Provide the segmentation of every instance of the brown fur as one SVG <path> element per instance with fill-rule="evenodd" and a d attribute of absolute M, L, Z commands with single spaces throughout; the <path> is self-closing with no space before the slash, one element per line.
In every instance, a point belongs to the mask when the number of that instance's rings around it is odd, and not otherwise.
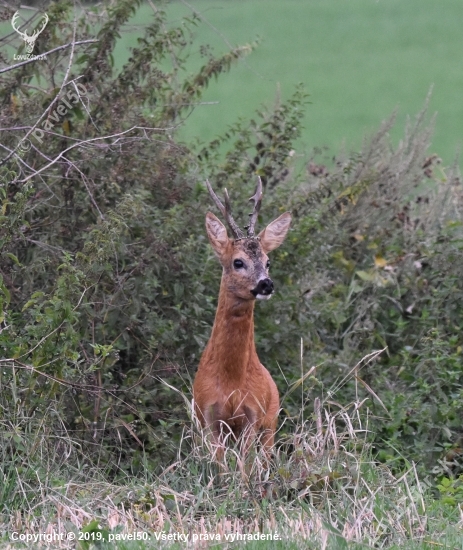
<path fill-rule="evenodd" d="M 193 387 L 193 393 L 196 413 L 203 427 L 210 428 L 214 443 L 218 446 L 217 456 L 220 461 L 223 456 L 223 446 L 229 436 L 244 438 L 244 450 L 248 448 L 260 431 L 263 448 L 268 452 L 273 445 L 279 407 L 279 397 L 276 385 L 267 369 L 262 365 L 257 355 L 254 340 L 254 313 L 255 296 L 251 293 L 261 279 L 269 277 L 266 265 L 268 260 L 267 253 L 277 247 L 283 242 L 291 221 L 290 213 L 285 213 L 270 224 L 260 233 L 258 238 L 247 238 L 234 241 L 228 237 L 225 227 L 212 213 L 206 215 L 206 227 L 209 239 L 223 268 L 217 311 L 211 336 L 201 358 Z M 242 260 L 246 266 L 242 269 L 236 269 L 232 263 L 237 259 Z"/>

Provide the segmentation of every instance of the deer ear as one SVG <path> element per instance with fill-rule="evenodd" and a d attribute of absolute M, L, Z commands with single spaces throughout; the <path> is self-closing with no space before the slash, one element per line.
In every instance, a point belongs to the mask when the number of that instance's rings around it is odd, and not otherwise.
<path fill-rule="evenodd" d="M 265 229 L 260 232 L 258 236 L 260 240 L 263 251 L 267 253 L 279 247 L 283 243 L 289 228 L 292 218 L 290 213 L 286 212 L 270 223 Z"/>
<path fill-rule="evenodd" d="M 212 213 L 208 212 L 206 215 L 206 229 L 209 240 L 216 254 L 220 259 L 223 255 L 229 243 L 229 239 L 227 234 L 227 230 L 220 220 Z"/>

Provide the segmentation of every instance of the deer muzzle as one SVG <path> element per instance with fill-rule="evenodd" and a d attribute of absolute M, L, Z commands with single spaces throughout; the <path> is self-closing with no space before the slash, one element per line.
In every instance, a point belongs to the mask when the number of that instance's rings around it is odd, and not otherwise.
<path fill-rule="evenodd" d="M 274 286 L 273 282 L 270 278 L 266 278 L 259 281 L 257 285 L 251 292 L 256 299 L 269 299 L 274 290 Z"/>

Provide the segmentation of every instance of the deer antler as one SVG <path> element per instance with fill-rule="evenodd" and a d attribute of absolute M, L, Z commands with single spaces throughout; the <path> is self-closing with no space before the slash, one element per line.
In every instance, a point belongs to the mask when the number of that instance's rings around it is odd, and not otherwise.
<path fill-rule="evenodd" d="M 254 230 L 260 208 L 261 206 L 263 193 L 262 190 L 262 181 L 259 175 L 258 180 L 257 188 L 255 194 L 248 201 L 254 201 L 254 206 L 253 211 L 250 215 L 249 213 L 250 219 L 249 225 L 247 227 L 247 234 L 248 238 L 254 237 Z"/>
<path fill-rule="evenodd" d="M 16 25 L 16 22 L 19 17 L 19 13 L 20 12 L 16 11 L 13 16 L 12 21 L 11 23 L 14 30 L 19 34 L 24 37 L 27 37 L 27 34 L 22 32 Z"/>
<path fill-rule="evenodd" d="M 209 192 L 214 202 L 224 217 L 235 239 L 242 239 L 246 237 L 234 220 L 231 214 L 231 205 L 228 193 L 226 189 L 224 191 L 225 203 L 225 207 L 222 203 L 218 197 L 213 190 L 208 180 L 206 180 L 206 184 Z"/>
<path fill-rule="evenodd" d="M 47 24 L 49 20 L 49 18 L 47 14 L 45 12 L 42 17 L 43 20 L 42 25 L 40 29 L 35 31 L 33 35 L 34 39 L 35 38 L 43 31 Z"/>

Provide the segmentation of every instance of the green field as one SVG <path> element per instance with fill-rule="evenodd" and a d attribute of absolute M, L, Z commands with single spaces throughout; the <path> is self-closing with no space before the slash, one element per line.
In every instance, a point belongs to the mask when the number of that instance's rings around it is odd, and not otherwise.
<path fill-rule="evenodd" d="M 287 0 L 193 0 L 189 3 L 173 2 L 167 8 L 171 21 L 197 10 L 205 20 L 195 31 L 199 42 L 210 44 L 215 52 L 227 52 L 228 46 L 249 43 L 258 38 L 261 42 L 254 52 L 232 69 L 232 73 L 210 86 L 203 99 L 218 104 L 198 106 L 186 122 L 182 135 L 188 139 L 197 136 L 203 139 L 213 138 L 239 117 L 249 118 L 263 104 L 271 105 L 280 91 L 283 98 L 288 97 L 297 83 L 302 82 L 310 95 L 304 123 L 305 129 L 299 151 L 311 152 L 314 147 L 329 146 L 330 152 L 337 153 L 344 143 L 347 151 L 358 149 L 365 134 L 374 131 L 383 119 L 398 109 L 398 120 L 393 138 L 401 137 L 406 116 L 416 114 L 422 107 L 432 85 L 433 89 L 429 113 L 438 112 L 432 149 L 442 157 L 445 163 L 451 163 L 462 142 L 463 102 L 461 96 L 463 89 L 463 34 L 461 30 L 463 7 L 461 0 L 446 0 L 442 3 L 434 0 Z M 124 39 L 129 43 L 135 43 L 133 27 Z M 198 51 L 194 53 L 199 65 L 203 60 Z M 137 21 L 142 22 L 144 16 L 138 13 Z"/>
<path fill-rule="evenodd" d="M 460 0 L 445 0 L 444 4 L 431 0 L 290 0 L 283 2 L 276 0 L 193 0 L 187 3 L 180 1 L 168 3 L 166 9 L 172 24 L 196 11 L 202 20 L 195 29 L 196 38 L 192 58 L 197 64 L 187 66 L 192 71 L 206 61 L 199 53 L 198 43 L 209 44 L 215 54 L 224 53 L 233 46 L 260 41 L 253 53 L 233 67 L 231 74 L 221 78 L 210 86 L 203 98 L 204 105 L 198 106 L 187 120 L 180 134 L 186 140 L 197 137 L 204 140 L 212 139 L 240 117 L 250 118 L 261 105 L 270 105 L 280 96 L 287 99 L 298 83 L 303 83 L 309 97 L 304 124 L 305 128 L 297 153 L 311 153 L 314 147 L 328 147 L 330 153 L 337 154 L 343 145 L 348 152 L 359 148 L 365 135 L 374 131 L 397 108 L 398 120 L 392 135 L 396 142 L 402 134 L 406 117 L 415 115 L 422 107 L 431 88 L 430 115 L 437 113 L 436 125 L 432 148 L 448 164 L 453 162 L 463 143 L 463 102 L 461 96 L 463 89 L 463 35 L 461 28 L 463 5 Z M 128 58 L 130 47 L 135 46 L 142 26 L 151 20 L 152 8 L 148 4 L 138 11 L 131 25 L 127 26 L 116 51 L 115 62 L 119 66 Z M 11 26 L 5 22 L 2 26 L 2 35 L 11 32 Z"/>

